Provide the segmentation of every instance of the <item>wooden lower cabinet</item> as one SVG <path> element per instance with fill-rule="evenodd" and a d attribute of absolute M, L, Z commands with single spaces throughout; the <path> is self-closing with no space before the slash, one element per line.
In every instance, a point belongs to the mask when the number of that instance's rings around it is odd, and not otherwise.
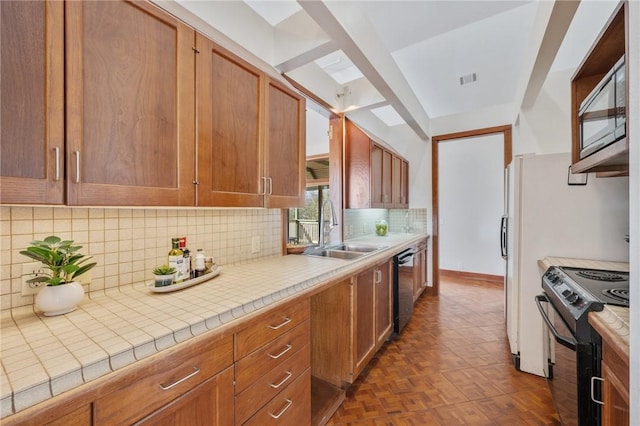
<path fill-rule="evenodd" d="M 625 360 L 620 356 L 605 342 L 603 342 L 602 377 L 603 381 L 602 390 L 602 397 L 604 403 L 602 407 L 602 426 L 628 426 L 630 413 L 629 408 L 629 365 L 628 358 Z"/>
<path fill-rule="evenodd" d="M 601 337 L 602 343 L 601 378 L 602 399 L 601 412 L 601 425 L 606 426 L 628 426 L 630 422 L 629 396 L 630 380 L 629 374 L 630 368 L 629 343 L 621 338 L 620 333 L 625 334 L 624 330 L 615 328 L 620 324 L 610 323 L 604 320 L 600 313 L 592 312 L 589 315 L 589 322 Z"/>
<path fill-rule="evenodd" d="M 427 256 L 426 239 L 417 244 L 417 251 L 414 257 L 413 269 L 414 277 L 413 281 L 414 285 L 413 294 L 414 304 L 424 291 L 427 286 Z"/>
<path fill-rule="evenodd" d="M 354 382 L 373 356 L 391 334 L 393 326 L 392 307 L 391 262 L 387 260 L 351 278 L 338 283 L 312 297 L 311 306 L 312 362 L 312 375 L 335 386 L 343 388 Z"/>
<path fill-rule="evenodd" d="M 236 332 L 235 349 L 236 358 L 235 367 L 235 425 L 280 425 L 309 424 L 311 416 L 310 355 L 310 303 L 307 297 L 268 311 L 253 320 L 243 329 Z"/>
<path fill-rule="evenodd" d="M 310 369 L 308 368 L 289 385 L 247 421 L 244 425 L 249 426 L 268 426 L 273 425 L 292 426 L 309 425 L 311 422 L 311 380 Z"/>
<path fill-rule="evenodd" d="M 153 413 L 170 410 L 174 403 L 178 404 L 175 411 L 188 410 L 199 411 L 190 407 L 184 408 L 185 401 L 192 401 L 197 408 L 201 402 L 197 388 L 205 395 L 212 395 L 228 398 L 233 388 L 227 386 L 225 391 L 221 381 L 221 389 L 212 390 L 211 386 L 203 388 L 197 387 L 208 379 L 216 376 L 223 370 L 233 366 L 233 337 L 229 335 L 210 339 L 197 347 L 175 353 L 123 375 L 118 382 L 123 384 L 103 389 L 105 394 L 94 401 L 94 415 L 93 424 L 98 425 L 121 425 L 134 423 Z M 208 401 L 214 408 L 218 401 Z M 183 403 L 176 402 L 185 397 Z"/>
<path fill-rule="evenodd" d="M 171 402 L 147 417 L 134 424 L 147 426 L 160 425 L 201 425 L 214 426 L 233 425 L 234 421 L 233 412 L 230 408 L 233 404 L 233 383 L 234 379 L 233 368 L 228 368 L 221 373 L 209 379 Z"/>

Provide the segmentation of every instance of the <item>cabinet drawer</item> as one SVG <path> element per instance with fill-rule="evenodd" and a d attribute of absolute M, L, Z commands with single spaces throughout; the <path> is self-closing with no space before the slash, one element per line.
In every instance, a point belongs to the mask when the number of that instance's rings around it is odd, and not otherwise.
<path fill-rule="evenodd" d="M 226 368 L 232 365 L 233 336 L 216 336 L 199 345 L 190 345 L 185 349 L 168 356 L 159 357 L 154 360 L 141 361 L 144 365 L 124 375 L 119 382 L 125 385 L 115 389 L 108 394 L 96 400 L 94 404 L 95 412 L 94 425 L 104 425 L 129 424 L 143 417 L 186 392 Z"/>
<path fill-rule="evenodd" d="M 244 424 L 246 426 L 260 426 L 279 425 L 283 426 L 288 425 L 295 426 L 311 424 L 311 380 L 310 369 L 306 371 L 268 403 Z"/>
<path fill-rule="evenodd" d="M 256 411 L 270 400 L 287 386 L 293 382 L 299 375 L 310 367 L 310 346 L 306 345 L 294 354 L 288 359 L 281 362 L 256 381 L 236 397 L 236 423 L 241 424 L 245 421 Z"/>
<path fill-rule="evenodd" d="M 301 323 L 309 318 L 309 299 L 305 298 L 269 311 L 251 321 L 249 325 L 236 333 L 235 359 L 239 360 L 265 344 L 291 330 Z"/>
<path fill-rule="evenodd" d="M 284 361 L 292 358 L 292 356 L 310 342 L 310 321 L 305 321 L 290 332 L 278 338 L 272 342 L 235 363 L 236 383 L 236 394 L 240 393 L 255 381 L 266 373 L 271 371 Z"/>

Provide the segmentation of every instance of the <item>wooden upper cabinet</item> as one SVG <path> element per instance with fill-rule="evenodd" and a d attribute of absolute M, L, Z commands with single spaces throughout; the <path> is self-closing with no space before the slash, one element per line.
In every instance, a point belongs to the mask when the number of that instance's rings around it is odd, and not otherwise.
<path fill-rule="evenodd" d="M 385 150 L 377 144 L 370 142 L 370 201 L 369 203 L 372 208 L 384 208 L 384 196 L 385 188 L 383 183 L 385 174 Z"/>
<path fill-rule="evenodd" d="M 263 72 L 197 33 L 197 48 L 196 67 L 198 136 L 197 141 L 198 160 L 197 171 L 197 205 L 205 206 L 285 208 L 304 205 L 305 125 L 305 103 L 304 98 L 268 78 Z"/>
<path fill-rule="evenodd" d="M 242 207 L 262 205 L 264 183 L 261 178 L 264 174 L 261 150 L 262 95 L 263 75 L 260 71 L 201 35 L 197 33 L 196 80 L 197 87 L 198 171 L 197 205 L 202 206 L 233 206 Z"/>
<path fill-rule="evenodd" d="M 304 98 L 269 78 L 268 83 L 266 102 L 267 118 L 265 160 L 266 165 L 267 195 L 265 202 L 265 207 L 275 208 L 304 207 L 306 150 L 305 115 L 306 103 Z"/>
<path fill-rule="evenodd" d="M 41 204 L 64 204 L 64 64 L 63 60 L 64 38 L 64 3 L 56 1 L 37 2 L 21 1 L 0 1 L 0 15 L 1 95 L 0 158 L 0 202 L 4 204 L 18 203 Z"/>
<path fill-rule="evenodd" d="M 185 206 L 194 205 L 195 149 L 194 120 L 194 30 L 148 2 L 109 1 L 81 2 L 66 2 L 66 91 L 67 123 L 66 132 L 67 152 L 67 203 L 73 205 L 164 205 Z"/>
<path fill-rule="evenodd" d="M 408 162 L 377 143 L 373 142 L 365 133 L 354 124 L 346 120 L 344 169 L 345 183 L 345 208 L 408 208 Z"/>
<path fill-rule="evenodd" d="M 625 137 L 614 142 L 584 158 L 580 159 L 580 133 L 578 115 L 580 105 L 619 59 L 628 52 L 628 15 L 628 1 L 621 1 L 572 77 L 571 82 L 571 109 L 572 149 L 572 173 L 602 172 L 612 176 L 629 174 L 629 127 L 627 123 L 627 133 Z M 628 54 L 625 59 L 627 68 L 626 75 L 626 113 L 628 117 L 629 104 L 628 81 L 634 75 L 629 68 Z"/>
<path fill-rule="evenodd" d="M 400 208 L 409 208 L 409 162 L 405 160 L 402 160 L 401 165 L 401 171 L 400 176 L 401 180 L 400 187 L 400 201 L 401 203 Z"/>

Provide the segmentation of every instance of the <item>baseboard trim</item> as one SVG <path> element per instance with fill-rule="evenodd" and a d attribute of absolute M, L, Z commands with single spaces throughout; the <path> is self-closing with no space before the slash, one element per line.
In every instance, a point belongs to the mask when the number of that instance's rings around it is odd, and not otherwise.
<path fill-rule="evenodd" d="M 485 274 L 472 272 L 440 269 L 439 273 L 441 277 L 445 278 L 460 279 L 465 279 L 483 281 L 492 284 L 496 285 L 503 286 L 504 282 L 504 276 L 498 275 Z"/>

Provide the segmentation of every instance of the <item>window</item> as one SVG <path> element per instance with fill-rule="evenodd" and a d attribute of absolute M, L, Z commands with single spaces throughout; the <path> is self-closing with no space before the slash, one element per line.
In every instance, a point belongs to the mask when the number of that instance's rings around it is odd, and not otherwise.
<path fill-rule="evenodd" d="M 288 218 L 288 242 L 301 244 L 308 243 L 312 243 L 317 244 L 319 236 L 319 226 L 320 208 L 324 200 L 329 199 L 329 185 L 315 185 L 306 188 L 305 197 L 305 207 L 301 208 L 289 209 Z"/>

